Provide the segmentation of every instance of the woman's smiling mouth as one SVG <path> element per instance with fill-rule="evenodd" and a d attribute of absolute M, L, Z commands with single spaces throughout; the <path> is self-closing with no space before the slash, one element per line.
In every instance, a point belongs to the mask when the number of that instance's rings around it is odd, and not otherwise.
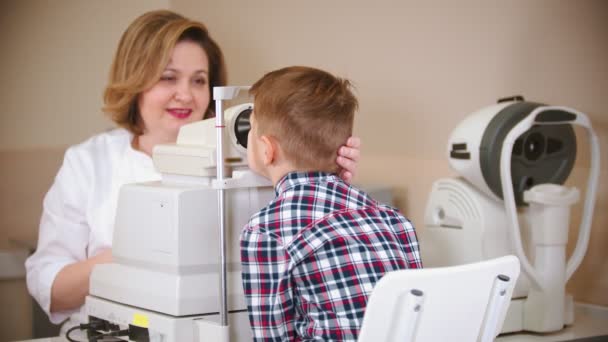
<path fill-rule="evenodd" d="M 174 117 L 179 119 L 183 119 L 187 118 L 191 115 L 192 111 L 192 109 L 191 109 L 171 108 L 166 110 L 168 111 L 167 112 Z"/>

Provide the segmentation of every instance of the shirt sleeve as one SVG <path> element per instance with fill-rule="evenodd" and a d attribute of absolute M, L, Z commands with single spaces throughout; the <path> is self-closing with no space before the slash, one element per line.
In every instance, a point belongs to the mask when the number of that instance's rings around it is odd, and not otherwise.
<path fill-rule="evenodd" d="M 83 184 L 85 169 L 83 160 L 77 157 L 73 151 L 68 150 L 65 155 L 63 163 L 51 187 L 45 197 L 43 203 L 43 210 L 40 223 L 37 248 L 34 254 L 26 260 L 27 282 L 28 289 L 31 294 L 47 314 L 52 322 L 56 324 L 60 323 L 78 310 L 50 313 L 51 297 L 51 288 L 57 274 L 62 268 L 69 264 L 86 259 L 90 228 L 86 219 L 86 190 L 89 185 Z"/>
<path fill-rule="evenodd" d="M 243 286 L 248 309 L 250 324 L 255 341 L 282 341 L 293 340 L 295 312 L 293 289 L 289 285 L 289 269 L 288 264 L 290 259 L 281 242 L 267 234 L 249 229 L 246 226 L 241 235 L 241 254 Z"/>

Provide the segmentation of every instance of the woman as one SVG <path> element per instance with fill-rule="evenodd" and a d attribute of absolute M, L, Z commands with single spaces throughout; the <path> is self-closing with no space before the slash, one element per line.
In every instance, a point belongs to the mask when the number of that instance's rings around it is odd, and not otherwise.
<path fill-rule="evenodd" d="M 97 135 L 78 145 L 72 146 L 66 151 L 63 164 L 44 200 L 37 251 L 26 261 L 28 290 L 55 324 L 70 318 L 69 326 L 86 321 L 82 307 L 89 288 L 89 276 L 94 265 L 111 261 L 112 232 L 119 190 L 123 184 L 161 179 L 154 169 L 151 156 L 154 145 L 175 142 L 179 128 L 185 124 L 214 116 L 214 105 L 210 91 L 212 87 L 226 85 L 226 72 L 222 52 L 202 23 L 190 20 L 173 12 L 161 10 L 146 13 L 135 20 L 123 34 L 111 67 L 110 78 L 104 97 L 105 105 L 104 110 L 121 128 Z M 337 160 L 343 169 L 342 176 L 345 180 L 351 180 L 359 155 L 359 140 L 351 137 L 345 146 L 341 148 Z"/>

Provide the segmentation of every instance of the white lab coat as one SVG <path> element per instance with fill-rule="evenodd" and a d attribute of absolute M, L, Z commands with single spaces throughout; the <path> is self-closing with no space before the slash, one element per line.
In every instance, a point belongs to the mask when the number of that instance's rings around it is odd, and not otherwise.
<path fill-rule="evenodd" d="M 97 254 L 102 250 L 111 247 L 114 221 L 119 190 L 121 186 L 128 183 L 159 180 L 161 175 L 155 171 L 150 157 L 141 152 L 134 150 L 131 145 L 132 134 L 124 129 L 116 129 L 94 136 L 82 143 L 71 147 L 66 151 L 63 163 L 55 179 L 44 200 L 37 248 L 35 252 L 26 262 L 28 290 L 48 315 L 53 323 L 59 323 L 70 317 L 69 325 L 85 322 L 86 318 L 83 306 L 78 310 L 50 313 L 50 303 L 51 287 L 58 272 L 66 265 L 86 259 Z"/>

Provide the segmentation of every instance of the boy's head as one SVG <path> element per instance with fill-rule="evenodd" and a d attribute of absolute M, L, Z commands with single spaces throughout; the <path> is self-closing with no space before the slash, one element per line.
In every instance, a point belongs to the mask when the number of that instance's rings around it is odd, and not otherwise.
<path fill-rule="evenodd" d="M 250 94 L 254 96 L 254 109 L 252 117 L 252 129 L 249 134 L 248 153 L 249 164 L 255 171 L 265 174 L 265 169 L 272 165 L 275 160 L 268 158 L 267 144 L 274 144 L 278 146 L 279 158 L 282 158 L 298 171 L 321 171 L 337 173 L 340 167 L 336 164 L 337 151 L 352 134 L 354 114 L 358 106 L 358 102 L 352 91 L 352 86 L 348 80 L 336 77 L 324 71 L 309 67 L 296 66 L 280 69 L 266 74 L 251 87 Z"/>

